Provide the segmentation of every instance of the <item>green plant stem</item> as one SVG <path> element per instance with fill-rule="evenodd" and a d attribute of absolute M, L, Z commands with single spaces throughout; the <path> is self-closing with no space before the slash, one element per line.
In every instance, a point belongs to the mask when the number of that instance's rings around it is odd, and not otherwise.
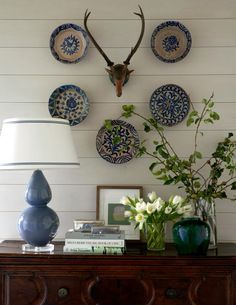
<path fill-rule="evenodd" d="M 167 140 L 163 133 L 163 132 L 160 131 L 157 126 L 156 126 L 150 122 L 150 120 L 139 114 L 133 111 L 132 112 L 133 114 L 141 118 L 147 122 L 152 126 L 153 126 L 158 133 L 161 138 L 162 142 L 165 147 L 166 151 L 169 153 L 168 147 L 169 147 L 176 158 L 177 156 L 178 160 L 179 158 L 175 151 L 171 145 Z"/>
<path fill-rule="evenodd" d="M 225 190 L 233 184 L 233 182 L 231 183 L 229 183 L 230 181 L 236 179 L 236 176 L 232 176 L 231 178 L 226 181 L 223 182 L 225 183 L 220 185 L 224 187 L 221 189 L 222 191 Z"/>
<path fill-rule="evenodd" d="M 195 133 L 194 142 L 194 152 L 198 151 L 197 150 L 197 140 L 199 132 L 199 129 L 201 125 L 202 121 L 204 118 L 207 112 L 206 109 L 213 97 L 213 94 L 212 94 L 203 108 L 203 109 L 200 115 L 200 118 L 197 124 Z"/>

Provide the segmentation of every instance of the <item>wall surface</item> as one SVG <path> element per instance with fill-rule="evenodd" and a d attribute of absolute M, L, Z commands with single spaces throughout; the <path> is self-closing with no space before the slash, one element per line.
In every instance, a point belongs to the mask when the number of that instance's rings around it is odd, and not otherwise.
<path fill-rule="evenodd" d="M 62 84 L 74 84 L 82 88 L 87 94 L 91 105 L 88 117 L 80 124 L 72 128 L 73 135 L 77 148 L 80 165 L 79 170 L 44 171 L 52 188 L 53 196 L 50 206 L 56 210 L 60 218 L 61 224 L 57 238 L 63 238 L 66 230 L 72 227 L 72 222 L 74 218 L 95 219 L 96 202 L 96 185 L 101 184 L 143 185 L 145 193 L 155 189 L 163 198 L 180 191 L 175 187 L 163 186 L 149 172 L 148 167 L 152 160 L 148 158 L 135 159 L 123 165 L 113 165 L 103 160 L 97 153 L 95 143 L 97 133 L 106 118 L 114 119 L 119 116 L 122 104 L 134 103 L 140 112 L 149 115 L 148 103 L 152 92 L 157 88 L 167 83 L 173 83 L 182 87 L 189 95 L 195 107 L 199 109 L 201 98 L 210 96 L 213 90 L 215 95 L 216 108 L 222 119 L 213 126 L 206 126 L 200 147 L 208 157 L 216 143 L 230 131 L 236 132 L 236 106 L 235 102 L 236 66 L 236 0 L 169 0 L 118 0 L 76 0 L 0 0 L 0 124 L 4 118 L 15 117 L 48 117 L 48 99 L 53 90 Z M 114 89 L 106 74 L 104 60 L 91 43 L 87 56 L 80 63 L 73 65 L 62 64 L 54 59 L 49 48 L 50 35 L 55 28 L 64 23 L 74 23 L 83 26 L 83 16 L 87 7 L 92 11 L 89 23 L 91 29 L 109 57 L 115 61 L 123 61 L 136 41 L 140 30 L 140 21 L 132 12 L 138 10 L 138 3 L 142 6 L 146 21 L 145 35 L 141 46 L 131 61 L 131 67 L 135 70 L 120 99 L 115 96 Z M 30 176 L 30 172 L 0 172 L 0 238 L 19 238 L 16 225 L 21 211 L 26 207 L 24 196 L 25 186 Z M 166 20 L 180 20 L 192 34 L 193 44 L 189 54 L 184 60 L 174 64 L 167 64 L 160 61 L 154 56 L 150 48 L 150 36 L 157 25 Z M 236 241 L 236 203 L 225 200 L 217 203 L 218 236 L 220 241 Z M 166 130 L 182 157 L 186 157 L 190 153 L 193 133 L 184 122 Z M 130 121 L 140 132 L 140 137 L 144 138 L 140 121 L 134 119 Z"/>

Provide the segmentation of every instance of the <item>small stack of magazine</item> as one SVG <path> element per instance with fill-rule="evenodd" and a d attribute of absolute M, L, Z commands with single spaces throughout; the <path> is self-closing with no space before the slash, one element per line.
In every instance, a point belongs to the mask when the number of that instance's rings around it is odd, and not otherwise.
<path fill-rule="evenodd" d="M 63 249 L 65 252 L 92 253 L 97 254 L 123 254 L 125 251 L 125 234 L 123 230 L 120 230 L 119 226 L 87 226 L 86 224 L 77 230 L 73 229 L 68 230 L 65 235 L 65 244 Z"/>

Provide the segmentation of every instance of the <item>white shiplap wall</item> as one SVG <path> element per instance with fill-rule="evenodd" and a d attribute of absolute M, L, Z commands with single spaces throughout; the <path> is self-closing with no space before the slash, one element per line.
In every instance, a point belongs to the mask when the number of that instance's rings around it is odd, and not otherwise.
<path fill-rule="evenodd" d="M 95 143 L 96 135 L 105 118 L 117 118 L 120 113 L 121 105 L 125 103 L 134 103 L 139 111 L 148 114 L 148 102 L 151 94 L 158 87 L 167 83 L 175 83 L 183 87 L 190 96 L 195 107 L 199 107 L 201 99 L 210 95 L 213 90 L 215 94 L 216 110 L 221 114 L 221 121 L 213 126 L 208 126 L 201 147 L 208 156 L 216 143 L 230 131 L 236 131 L 236 106 L 235 102 L 236 66 L 236 0 L 168 0 L 121 0 L 117 1 L 107 0 L 0 0 L 0 123 L 7 117 L 34 116 L 49 116 L 47 104 L 49 96 L 54 89 L 63 84 L 75 84 L 85 90 L 91 103 L 90 113 L 86 120 L 72 129 L 81 165 L 78 171 L 73 170 L 45 171 L 46 176 L 52 186 L 53 196 L 50 206 L 58 212 L 61 223 L 57 238 L 63 238 L 66 230 L 71 227 L 73 218 L 95 219 L 96 184 L 136 184 L 144 186 L 145 193 L 155 189 L 162 197 L 167 197 L 172 193 L 177 192 L 177 188 L 172 186 L 164 187 L 154 179 L 148 170 L 149 158 L 135 159 L 124 165 L 113 165 L 100 158 L 96 152 Z M 87 57 L 76 65 L 61 64 L 52 57 L 48 46 L 51 33 L 60 24 L 70 22 L 83 26 L 83 15 L 87 7 L 92 11 L 89 26 L 109 57 L 115 61 L 123 61 L 136 41 L 140 30 L 140 21 L 132 12 L 138 9 L 138 3 L 142 6 L 146 20 L 146 30 L 142 45 L 132 60 L 131 65 L 135 70 L 125 88 L 121 98 L 117 98 L 105 72 L 105 62 L 91 44 Z M 150 37 L 155 27 L 164 20 L 180 20 L 191 32 L 193 43 L 191 51 L 185 59 L 175 64 L 167 64 L 156 59 L 150 48 Z M 28 172 L 0 172 L 0 238 L 18 238 L 16 223 L 20 213 L 26 206 L 24 199 L 25 185 L 30 177 Z M 226 201 L 217 203 L 217 212 L 219 240 L 236 241 L 236 203 Z M 191 129 L 186 130 L 185 122 L 167 130 L 169 136 L 176 145 L 176 149 L 183 158 L 189 154 L 192 137 Z M 141 123 L 132 118 L 131 122 L 141 132 Z M 146 135 L 140 132 L 141 137 Z"/>

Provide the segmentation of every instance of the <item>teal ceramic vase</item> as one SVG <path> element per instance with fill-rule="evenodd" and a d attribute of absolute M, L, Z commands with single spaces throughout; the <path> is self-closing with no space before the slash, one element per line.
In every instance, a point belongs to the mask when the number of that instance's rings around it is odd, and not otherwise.
<path fill-rule="evenodd" d="M 209 246 L 210 238 L 210 228 L 207 222 L 201 220 L 199 217 L 195 216 L 196 217 L 189 217 L 183 218 L 179 221 L 174 224 L 172 230 L 173 234 L 173 238 L 177 251 L 179 255 L 206 255 Z"/>

